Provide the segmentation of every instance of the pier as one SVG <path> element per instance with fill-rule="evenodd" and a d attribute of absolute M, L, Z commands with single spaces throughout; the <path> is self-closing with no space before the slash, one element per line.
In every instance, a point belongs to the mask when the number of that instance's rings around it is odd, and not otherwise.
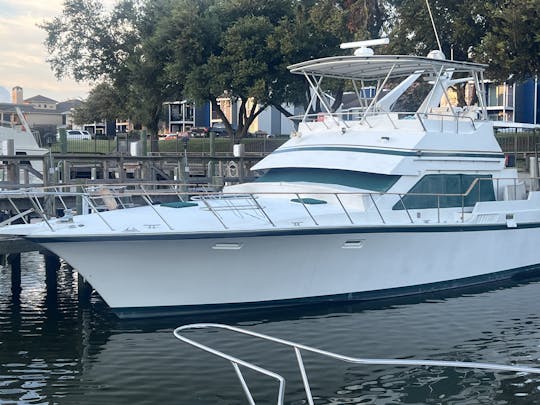
<path fill-rule="evenodd" d="M 22 291 L 21 282 L 21 254 L 36 251 L 43 255 L 45 266 L 45 285 L 48 297 L 55 297 L 57 293 L 57 272 L 60 268 L 61 262 L 59 257 L 34 243 L 21 238 L 13 237 L 0 237 L 0 263 L 4 266 L 9 265 L 11 273 L 11 292 L 14 299 L 18 301 Z M 77 288 L 78 296 L 80 301 L 88 301 L 93 290 L 92 286 L 79 274 L 77 276 Z"/>
<path fill-rule="evenodd" d="M 253 153 L 240 156 L 225 153 L 213 156 L 203 153 L 178 155 L 174 154 L 163 154 L 144 156 L 89 154 L 64 154 L 37 156 L 21 155 L 7 155 L 1 157 L 2 161 L 0 168 L 2 175 L 0 182 L 0 187 L 31 186 L 53 186 L 59 184 L 67 184 L 80 182 L 97 181 L 111 183 L 124 183 L 128 181 L 180 181 L 198 183 L 211 183 L 215 181 L 234 182 L 242 181 L 250 178 L 249 169 L 256 163 L 268 154 L 266 153 Z"/>

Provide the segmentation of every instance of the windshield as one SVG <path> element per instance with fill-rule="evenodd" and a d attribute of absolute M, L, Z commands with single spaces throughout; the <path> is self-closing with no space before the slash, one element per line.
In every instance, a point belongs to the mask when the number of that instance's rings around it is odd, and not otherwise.
<path fill-rule="evenodd" d="M 399 175 L 389 175 L 352 171 L 331 169 L 309 168 L 275 168 L 269 170 L 256 180 L 256 182 L 304 182 L 340 185 L 365 190 L 380 192 L 386 192 L 395 184 L 400 177 Z"/>

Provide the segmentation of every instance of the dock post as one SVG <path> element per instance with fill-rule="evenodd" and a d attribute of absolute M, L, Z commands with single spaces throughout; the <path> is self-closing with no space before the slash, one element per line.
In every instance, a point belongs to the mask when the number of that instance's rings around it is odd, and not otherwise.
<path fill-rule="evenodd" d="M 109 162 L 106 160 L 104 160 L 102 164 L 103 179 L 106 180 L 110 179 L 109 178 Z"/>
<path fill-rule="evenodd" d="M 142 156 L 147 156 L 148 152 L 147 141 L 147 131 L 144 129 L 143 129 L 140 134 L 140 139 L 142 146 L 142 152 L 141 150 Z"/>
<path fill-rule="evenodd" d="M 119 180 L 121 184 L 124 184 L 125 183 L 126 175 L 124 167 L 124 158 L 123 154 L 120 154 L 119 159 L 118 166 L 119 164 Z"/>
<path fill-rule="evenodd" d="M 61 154 L 66 154 L 68 150 L 67 137 L 67 133 L 65 128 L 60 128 L 59 131 L 59 138 L 60 144 Z"/>
<path fill-rule="evenodd" d="M 71 167 L 70 162 L 64 159 L 63 162 L 63 183 L 66 184 L 70 182 L 71 178 Z"/>
<path fill-rule="evenodd" d="M 57 293 L 57 271 L 60 267 L 60 262 L 59 257 L 49 252 L 44 252 L 45 264 L 45 271 L 46 275 L 45 279 L 47 294 L 47 296 L 54 297 Z"/>
<path fill-rule="evenodd" d="M 531 180 L 532 178 L 531 185 L 531 191 L 537 191 L 538 189 L 539 166 L 539 164 L 538 157 L 534 156 L 530 156 L 529 159 L 530 164 L 529 165 L 529 173 Z"/>
<path fill-rule="evenodd" d="M 23 178 L 22 182 L 27 185 L 30 184 L 30 173 L 28 169 L 24 169 L 23 172 Z"/>
<path fill-rule="evenodd" d="M 21 253 L 16 253 L 14 254 L 9 254 L 7 258 L 9 264 L 11 269 L 11 289 L 13 297 L 19 297 L 22 289 L 21 284 Z"/>
<path fill-rule="evenodd" d="M 8 161 L 6 167 L 7 177 L 7 181 L 15 185 L 19 184 L 19 175 L 20 169 L 17 161 Z M 14 139 L 6 139 L 1 142 L 2 151 L 2 155 L 10 156 L 14 156 L 16 154 L 15 152 Z"/>
<path fill-rule="evenodd" d="M 245 166 L 243 155 L 242 155 L 239 160 L 238 167 L 238 179 L 239 183 L 242 183 L 244 179 L 244 164 Z"/>
<path fill-rule="evenodd" d="M 209 146 L 210 150 L 209 152 L 210 158 L 207 176 L 211 179 L 215 174 L 215 133 L 216 132 L 210 131 L 210 144 Z"/>
<path fill-rule="evenodd" d="M 92 286 L 85 279 L 80 273 L 77 273 L 78 298 L 81 302 L 89 301 L 90 298 L 93 290 Z"/>

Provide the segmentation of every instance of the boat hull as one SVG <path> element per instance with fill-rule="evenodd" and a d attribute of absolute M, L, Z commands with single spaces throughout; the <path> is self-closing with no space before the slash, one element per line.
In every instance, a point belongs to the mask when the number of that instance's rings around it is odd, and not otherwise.
<path fill-rule="evenodd" d="M 419 226 L 356 228 L 352 229 L 334 228 L 303 230 L 246 232 L 211 234 L 140 235 L 108 237 L 31 238 L 64 259 L 85 277 L 120 317 L 134 317 L 222 311 L 264 307 L 274 307 L 330 301 L 365 300 L 401 296 L 467 286 L 500 280 L 518 273 L 535 269 L 540 262 L 540 252 L 536 243 L 540 238 L 540 223 L 514 228 L 503 226 Z"/>

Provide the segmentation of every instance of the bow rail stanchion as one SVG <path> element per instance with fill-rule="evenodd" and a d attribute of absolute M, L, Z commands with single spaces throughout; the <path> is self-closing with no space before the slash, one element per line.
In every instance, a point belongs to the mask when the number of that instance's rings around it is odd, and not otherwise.
<path fill-rule="evenodd" d="M 229 361 L 233 366 L 248 400 L 250 404 L 255 404 L 253 397 L 242 374 L 239 365 L 273 378 L 279 382 L 277 405 L 282 405 L 284 400 L 284 390 L 286 382 L 282 376 L 269 370 L 214 349 L 185 336 L 184 332 L 189 330 L 212 329 L 221 329 L 249 336 L 292 348 L 298 364 L 308 404 L 314 405 L 313 395 L 312 395 L 307 374 L 301 352 L 309 352 L 341 361 L 354 364 L 371 365 L 446 367 L 476 369 L 493 371 L 540 374 L 540 368 L 489 363 L 434 360 L 395 359 L 359 358 L 342 355 L 267 335 L 228 325 L 208 323 L 182 325 L 174 330 L 174 336 L 183 342 L 209 353 Z"/>

